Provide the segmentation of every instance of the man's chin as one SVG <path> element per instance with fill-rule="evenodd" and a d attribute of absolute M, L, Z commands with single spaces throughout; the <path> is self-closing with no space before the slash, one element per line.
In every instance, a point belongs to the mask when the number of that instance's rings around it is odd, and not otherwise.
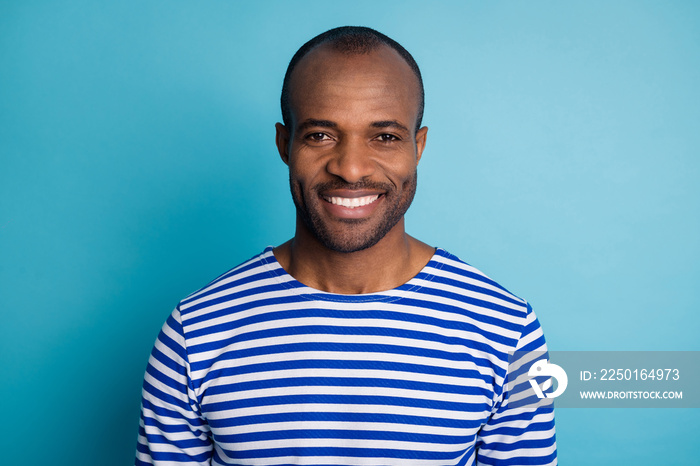
<path fill-rule="evenodd" d="M 317 230 L 315 237 L 324 247 L 332 251 L 342 253 L 352 253 L 362 251 L 370 248 L 378 243 L 385 235 L 361 235 L 363 236 L 351 235 L 333 234 L 329 232 L 318 232 Z"/>

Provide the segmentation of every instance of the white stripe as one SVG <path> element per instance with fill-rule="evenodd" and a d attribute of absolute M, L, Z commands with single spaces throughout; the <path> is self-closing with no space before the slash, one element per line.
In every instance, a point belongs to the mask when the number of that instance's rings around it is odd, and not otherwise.
<path fill-rule="evenodd" d="M 288 328 L 310 326 L 325 326 L 352 329 L 360 327 L 377 328 L 381 329 L 389 327 L 398 331 L 411 331 L 428 333 L 461 340 L 467 343 L 476 342 L 494 347 L 495 352 L 507 352 L 513 348 L 502 343 L 493 341 L 477 331 L 446 328 L 432 325 L 394 320 L 372 319 L 342 319 L 322 317 L 304 317 L 298 318 L 279 319 L 272 322 L 260 322 L 191 338 L 188 343 L 191 348 L 205 343 L 215 347 L 214 343 L 222 342 L 232 337 L 279 328 Z M 263 339 L 257 340 L 245 340 L 220 349 L 214 353 L 230 351 L 234 349 L 243 349 L 259 346 L 258 341 Z M 516 339 L 521 333 L 502 329 L 497 333 L 505 338 Z M 208 359 L 206 352 L 192 354 L 191 361 L 193 363 Z M 368 341 L 376 336 L 368 335 L 359 335 L 359 329 L 353 338 L 355 342 Z M 300 339 L 305 337 L 307 341 L 317 338 L 322 339 L 322 334 L 295 336 Z M 344 335 L 329 334 L 333 341 L 348 336 Z M 388 336 L 380 336 L 383 340 L 393 338 Z M 411 340 L 411 346 L 415 345 L 417 340 Z"/>
<path fill-rule="evenodd" d="M 349 396 L 366 396 L 368 401 L 375 397 L 390 397 L 409 401 L 417 400 L 429 402 L 447 402 L 467 404 L 487 404 L 491 401 L 482 395 L 459 394 L 451 393 L 372 386 L 368 387 L 358 386 L 292 386 L 290 387 L 279 387 L 240 391 L 222 394 L 207 395 L 207 404 L 226 402 L 231 402 L 261 398 L 291 396 L 298 395 L 319 396 L 319 397 L 336 395 Z"/>
<path fill-rule="evenodd" d="M 351 460 L 352 466 L 443 466 L 447 463 L 443 460 L 425 459 L 426 460 L 415 459 L 377 457 L 354 457 L 350 458 L 344 457 L 333 457 L 323 456 L 301 457 L 294 456 L 259 458 L 247 458 L 241 461 L 228 458 L 226 455 L 220 455 L 229 461 L 229 464 L 244 464 L 254 466 L 293 465 L 305 466 L 324 465 L 330 465 L 347 466 Z M 212 465 L 217 466 L 225 466 L 225 463 L 214 463 L 213 461 Z M 452 463 L 457 464 L 458 460 Z"/>
<path fill-rule="evenodd" d="M 395 406 L 370 404 L 339 404 L 317 403 L 307 404 L 276 405 L 251 407 L 214 411 L 207 414 L 207 418 L 214 420 L 231 419 L 235 417 L 252 416 L 269 414 L 302 413 L 306 412 L 321 413 L 351 413 L 389 415 L 400 415 L 442 419 L 454 421 L 475 421 L 483 418 L 483 412 L 476 412 L 445 410 L 428 408 L 410 407 L 403 406 L 399 408 Z"/>
<path fill-rule="evenodd" d="M 449 427 L 443 426 L 419 425 L 399 423 L 359 422 L 315 421 L 290 421 L 288 422 L 280 422 L 256 424 L 250 424 L 234 425 L 226 429 L 228 434 L 232 435 L 263 432 L 285 431 L 300 430 L 314 430 L 349 429 L 361 431 L 379 432 L 416 433 L 418 428 L 421 434 L 453 436 L 467 435 L 464 428 Z"/>
<path fill-rule="evenodd" d="M 228 444 L 224 442 L 220 443 L 223 448 L 227 447 L 232 450 L 247 450 L 268 449 L 297 447 L 302 448 L 307 447 L 318 448 L 329 447 L 352 448 L 360 448 L 368 450 L 377 449 L 393 449 L 409 451 L 427 451 L 444 453 L 447 452 L 453 452 L 457 454 L 467 447 L 463 444 L 446 444 L 415 442 L 380 439 L 358 439 L 312 438 L 308 439 L 304 438 L 299 438 L 295 439 L 267 440 L 245 442 L 241 442 L 233 444 Z"/>

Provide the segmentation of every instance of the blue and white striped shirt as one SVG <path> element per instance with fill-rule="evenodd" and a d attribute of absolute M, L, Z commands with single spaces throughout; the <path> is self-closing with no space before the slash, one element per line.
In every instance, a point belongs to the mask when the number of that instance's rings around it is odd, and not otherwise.
<path fill-rule="evenodd" d="M 411 466 L 557 464 L 552 406 L 508 407 L 508 392 L 503 390 L 510 352 L 519 351 L 546 351 L 541 327 L 529 305 L 453 255 L 439 248 L 426 266 L 407 283 L 389 291 L 356 295 L 331 294 L 307 287 L 284 271 L 269 248 L 181 301 L 164 326 L 156 342 L 145 375 L 136 465 L 380 465 Z"/>

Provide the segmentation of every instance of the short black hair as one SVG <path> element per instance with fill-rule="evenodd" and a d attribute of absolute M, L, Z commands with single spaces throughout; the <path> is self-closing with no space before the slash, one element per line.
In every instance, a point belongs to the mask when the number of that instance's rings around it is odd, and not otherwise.
<path fill-rule="evenodd" d="M 420 95 L 418 113 L 416 125 L 416 131 L 420 128 L 424 109 L 424 87 L 419 67 L 410 53 L 397 42 L 385 35 L 371 28 L 358 26 L 344 26 L 331 29 L 313 38 L 300 47 L 291 59 L 284 78 L 281 96 L 281 111 L 284 125 L 291 129 L 290 90 L 290 79 L 293 71 L 299 62 L 312 50 L 321 44 L 329 44 L 338 52 L 349 54 L 364 54 L 372 52 L 382 45 L 387 45 L 396 51 L 403 58 L 413 71 L 418 81 Z"/>

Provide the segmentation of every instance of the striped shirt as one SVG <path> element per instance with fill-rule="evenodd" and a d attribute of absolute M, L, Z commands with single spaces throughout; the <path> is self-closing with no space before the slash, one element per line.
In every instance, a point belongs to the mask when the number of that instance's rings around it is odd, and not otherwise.
<path fill-rule="evenodd" d="M 270 246 L 261 254 L 236 267 L 180 302 L 160 331 L 145 374 L 136 465 L 382 465 L 411 466 L 556 464 L 553 408 L 549 406 L 509 406 L 504 383 L 508 369 L 508 356 L 515 351 L 545 351 L 542 330 L 530 306 L 466 263 L 439 248 L 427 265 L 409 282 L 389 291 L 355 295 L 334 294 L 312 289 L 294 279 L 278 264 Z"/>

